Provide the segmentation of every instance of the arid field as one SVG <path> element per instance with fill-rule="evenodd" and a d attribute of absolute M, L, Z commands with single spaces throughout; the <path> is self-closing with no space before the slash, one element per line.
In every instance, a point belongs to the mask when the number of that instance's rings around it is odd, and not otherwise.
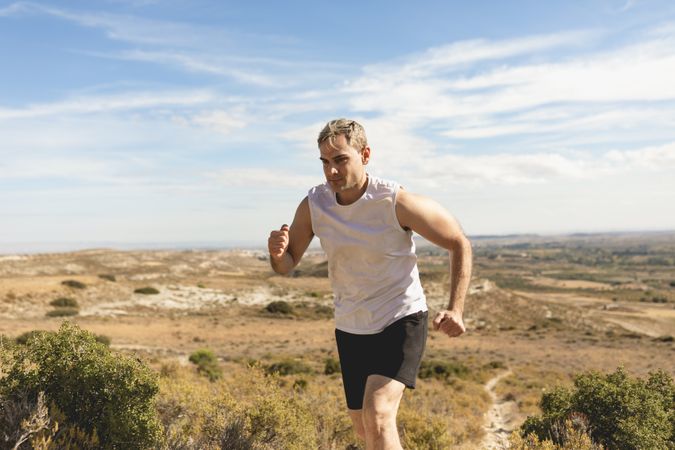
<path fill-rule="evenodd" d="M 0 255 L 0 335 L 14 339 L 31 330 L 57 330 L 65 319 L 109 340 L 111 349 L 138 357 L 161 375 L 159 404 L 206 401 L 220 388 L 236 399 L 265 388 L 265 373 L 273 373 L 279 395 L 297 396 L 321 422 L 318 440 L 322 448 L 358 448 L 359 444 L 351 433 L 342 397 L 340 374 L 328 368 L 338 355 L 334 344 L 331 294 L 323 253 L 316 251 L 308 254 L 292 276 L 282 277 L 271 272 L 264 250 L 191 251 L 115 251 L 107 248 L 67 253 L 19 255 Z M 474 239 L 474 275 L 465 309 L 467 334 L 453 340 L 431 331 L 418 389 L 406 392 L 401 412 L 401 431 L 409 448 L 424 448 L 420 440 L 424 430 L 441 435 L 450 449 L 500 448 L 528 415 L 536 414 L 541 393 L 560 384 L 570 384 L 575 374 L 588 370 L 609 372 L 622 365 L 629 374 L 642 377 L 659 368 L 674 376 L 675 370 L 675 233 L 558 236 L 554 237 L 524 236 Z M 434 246 L 418 246 L 420 271 L 432 316 L 448 302 L 448 257 Z M 223 374 L 221 381 L 209 382 L 188 359 L 198 349 L 213 350 Z"/>

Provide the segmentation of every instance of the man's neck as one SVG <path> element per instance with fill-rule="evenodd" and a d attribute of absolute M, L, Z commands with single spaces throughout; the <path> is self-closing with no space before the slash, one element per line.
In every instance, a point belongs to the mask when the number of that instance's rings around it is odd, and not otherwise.
<path fill-rule="evenodd" d="M 367 173 L 365 173 L 361 182 L 360 182 L 358 187 L 355 187 L 336 193 L 336 199 L 339 205 L 347 205 L 351 204 L 355 202 L 362 197 L 366 190 L 368 185 L 368 177 Z"/>

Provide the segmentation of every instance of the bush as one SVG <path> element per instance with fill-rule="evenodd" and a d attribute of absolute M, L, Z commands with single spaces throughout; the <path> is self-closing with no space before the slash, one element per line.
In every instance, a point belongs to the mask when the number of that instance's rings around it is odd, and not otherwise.
<path fill-rule="evenodd" d="M 76 280 L 63 280 L 61 284 L 72 288 L 79 289 L 85 289 L 86 285 L 83 283 Z"/>
<path fill-rule="evenodd" d="M 274 301 L 265 306 L 265 311 L 269 312 L 269 313 L 285 315 L 289 315 L 293 313 L 293 309 L 291 305 L 284 301 Z"/>
<path fill-rule="evenodd" d="M 329 375 L 335 373 L 341 373 L 341 368 L 339 360 L 331 357 L 332 358 L 326 358 L 324 368 L 324 373 L 325 375 Z"/>
<path fill-rule="evenodd" d="M 520 436 L 517 432 L 512 433 L 509 440 L 511 450 L 603 450 L 603 447 L 593 442 L 588 433 L 588 430 L 583 423 L 576 423 L 572 420 L 567 420 L 562 428 L 556 429 L 556 434 L 563 443 L 559 445 L 554 443 L 550 440 L 540 440 L 533 432 L 525 437 Z"/>
<path fill-rule="evenodd" d="M 79 308 L 67 307 L 59 307 L 47 312 L 45 316 L 52 317 L 61 317 L 74 316 L 79 314 Z"/>
<path fill-rule="evenodd" d="M 134 290 L 134 293 L 137 293 L 147 295 L 154 295 L 159 294 L 159 292 L 156 288 L 152 287 L 144 287 L 142 288 L 138 288 Z"/>
<path fill-rule="evenodd" d="M 105 335 L 101 334 L 97 334 L 96 336 L 95 334 L 95 340 L 100 343 L 106 346 L 107 347 L 109 347 L 111 343 L 111 338 Z"/>
<path fill-rule="evenodd" d="M 271 364 L 266 367 L 266 372 L 269 374 L 273 374 L 286 375 L 297 374 L 312 373 L 314 372 L 311 367 L 310 367 L 303 362 L 298 360 L 290 359 L 285 359 L 278 362 Z"/>
<path fill-rule="evenodd" d="M 72 307 L 76 308 L 79 307 L 78 302 L 74 299 L 66 297 L 61 297 L 51 301 L 50 304 L 51 306 L 60 307 Z"/>
<path fill-rule="evenodd" d="M 403 448 L 411 450 L 443 450 L 453 448 L 454 443 L 447 430 L 447 424 L 443 422 L 440 418 L 421 415 L 418 411 L 413 411 L 406 409 L 401 409 L 398 419 L 400 425 L 401 439 Z"/>
<path fill-rule="evenodd" d="M 68 322 L 64 322 L 57 333 L 35 333 L 25 344 L 12 349 L 10 357 L 3 359 L 1 370 L 5 375 L 0 381 L 0 397 L 10 401 L 16 401 L 22 398 L 37 398 L 39 392 L 44 392 L 47 402 L 57 408 L 63 418 L 59 421 L 59 429 L 73 429 L 68 433 L 83 433 L 100 441 L 100 448 L 109 449 L 115 448 L 140 449 L 158 446 L 162 431 L 152 402 L 158 390 L 156 375 L 139 360 L 112 353 L 106 346 L 98 342 L 92 334 Z"/>
<path fill-rule="evenodd" d="M 298 389 L 290 391 L 281 387 L 279 380 L 274 376 L 268 376 L 259 368 L 232 369 L 233 377 L 226 382 L 209 383 L 196 378 L 179 366 L 173 376 L 159 380 L 162 385 L 157 406 L 166 431 L 166 448 L 188 450 L 216 449 L 247 450 L 269 450 L 273 449 L 298 450 L 325 448 L 345 448 L 345 446 L 323 446 L 319 444 L 317 433 L 318 421 L 306 398 L 307 392 L 300 393 Z"/>
<path fill-rule="evenodd" d="M 35 336 L 45 333 L 53 333 L 48 331 L 42 330 L 30 330 L 32 331 L 28 331 L 21 334 L 15 338 L 15 342 L 20 345 L 25 345 L 29 340 Z"/>
<path fill-rule="evenodd" d="M 559 387 L 543 395 L 540 404 L 543 415 L 528 417 L 521 428 L 521 435 L 526 436 L 532 433 L 539 439 L 550 439 L 557 444 L 564 444 L 556 431 L 564 426 L 566 421 L 580 416 L 587 420 L 591 438 L 596 442 L 609 448 L 630 449 L 670 449 L 675 443 L 675 389 L 672 378 L 663 371 L 650 373 L 648 380 L 630 378 L 620 367 L 613 373 L 603 375 L 596 372 L 588 372 L 577 376 L 572 389 Z"/>
<path fill-rule="evenodd" d="M 434 378 L 442 380 L 447 380 L 453 377 L 465 378 L 469 372 L 468 368 L 462 364 L 457 362 L 436 360 L 423 360 L 420 367 L 419 376 L 420 379 Z"/>
<path fill-rule="evenodd" d="M 222 377 L 222 370 L 219 365 L 216 356 L 211 350 L 205 349 L 201 349 L 192 353 L 189 358 L 189 361 L 196 365 L 199 373 L 206 376 L 210 381 L 214 381 Z"/>
<path fill-rule="evenodd" d="M 97 276 L 101 279 L 108 280 L 106 281 L 116 282 L 116 278 L 114 275 L 110 274 L 100 274 Z"/>

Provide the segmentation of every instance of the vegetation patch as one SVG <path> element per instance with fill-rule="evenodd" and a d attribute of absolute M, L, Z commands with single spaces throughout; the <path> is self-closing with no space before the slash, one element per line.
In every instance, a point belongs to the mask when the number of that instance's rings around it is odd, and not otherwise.
<path fill-rule="evenodd" d="M 75 308 L 79 307 L 77 300 L 67 297 L 60 297 L 55 299 L 50 302 L 50 305 L 56 307 L 70 307 Z"/>
<path fill-rule="evenodd" d="M 143 288 L 138 288 L 134 290 L 134 294 L 135 293 L 146 295 L 154 295 L 159 294 L 159 290 L 153 287 L 141 287 Z"/>
<path fill-rule="evenodd" d="M 301 360 L 291 359 L 285 359 L 268 365 L 264 368 L 268 374 L 277 374 L 282 376 L 296 374 L 309 374 L 314 373 L 313 369 Z"/>
<path fill-rule="evenodd" d="M 68 322 L 64 322 L 57 333 L 37 332 L 26 340 L 25 345 L 1 349 L 0 370 L 4 375 L 0 380 L 0 398 L 4 402 L 0 412 L 0 423 L 13 419 L 5 414 L 10 411 L 22 411 L 26 413 L 14 418 L 18 423 L 36 417 L 48 424 L 58 421 L 57 430 L 49 424 L 41 431 L 41 437 L 51 440 L 55 448 L 117 448 L 134 449 L 157 448 L 160 444 L 161 426 L 157 418 L 153 400 L 158 390 L 156 375 L 138 359 L 114 353 L 91 334 Z M 42 394 L 49 409 L 39 408 L 38 400 Z"/>
<path fill-rule="evenodd" d="M 108 336 L 102 334 L 98 334 L 96 335 L 95 336 L 95 340 L 100 343 L 106 346 L 107 347 L 109 347 L 111 343 L 111 338 Z"/>
<path fill-rule="evenodd" d="M 341 373 L 341 368 L 339 360 L 335 358 L 330 357 L 325 359 L 324 368 L 324 374 L 326 375 L 330 375 L 336 373 Z"/>
<path fill-rule="evenodd" d="M 61 284 L 72 288 L 79 289 L 85 289 L 86 285 L 83 283 L 79 281 L 75 280 L 65 280 L 61 282 Z"/>
<path fill-rule="evenodd" d="M 57 307 L 52 310 L 47 312 L 45 316 L 52 317 L 64 317 L 75 316 L 79 314 L 79 308 L 73 307 Z"/>
<path fill-rule="evenodd" d="M 292 306 L 288 302 L 282 301 L 274 301 L 265 306 L 264 310 L 269 313 L 280 315 L 292 315 L 294 311 Z"/>
<path fill-rule="evenodd" d="M 190 354 L 189 361 L 196 365 L 199 373 L 207 377 L 211 381 L 216 381 L 222 377 L 222 370 L 219 365 L 217 358 L 211 350 L 207 349 L 200 349 Z"/>
<path fill-rule="evenodd" d="M 101 279 L 108 280 L 106 281 L 116 282 L 116 278 L 115 275 L 109 274 L 100 274 L 97 276 Z"/>
<path fill-rule="evenodd" d="M 446 381 L 452 378 L 463 378 L 467 377 L 470 371 L 469 368 L 458 362 L 438 360 L 423 360 L 420 367 L 419 378 L 424 379 L 433 378 Z"/>
<path fill-rule="evenodd" d="M 558 430 L 563 429 L 567 421 L 584 423 L 593 442 L 608 448 L 633 449 L 650 448 L 672 448 L 675 443 L 675 386 L 671 377 L 664 371 L 652 372 L 646 380 L 629 377 L 620 367 L 613 373 L 604 375 L 596 372 L 586 372 L 576 377 L 573 388 L 559 387 L 542 396 L 540 404 L 542 415 L 528 417 L 521 428 L 521 437 L 533 435 L 542 440 L 549 439 L 557 445 L 565 445 L 564 440 Z"/>
<path fill-rule="evenodd" d="M 54 333 L 49 331 L 43 330 L 32 330 L 23 333 L 18 336 L 14 340 L 16 344 L 22 345 L 26 345 L 29 340 L 36 336 L 46 333 Z"/>

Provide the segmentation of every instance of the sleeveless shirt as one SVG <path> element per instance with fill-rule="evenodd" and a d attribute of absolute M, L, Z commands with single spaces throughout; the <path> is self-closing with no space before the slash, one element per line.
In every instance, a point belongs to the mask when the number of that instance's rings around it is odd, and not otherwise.
<path fill-rule="evenodd" d="M 373 334 L 382 331 L 386 326 L 407 315 L 427 310 L 426 299 L 420 282 L 412 232 L 401 227 L 395 213 L 395 199 L 400 186 L 396 183 L 368 175 L 366 192 L 356 201 L 348 205 L 339 205 L 336 196 L 327 183 L 313 187 L 308 195 L 312 228 L 328 258 L 328 272 L 334 294 L 336 329 L 355 334 Z"/>

